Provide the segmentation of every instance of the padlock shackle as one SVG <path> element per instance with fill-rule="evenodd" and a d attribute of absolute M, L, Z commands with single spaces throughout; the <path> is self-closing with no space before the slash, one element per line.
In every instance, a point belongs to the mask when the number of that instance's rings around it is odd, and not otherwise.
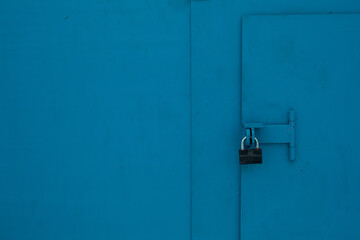
<path fill-rule="evenodd" d="M 247 137 L 246 136 L 242 139 L 241 144 L 241 150 L 244 150 L 244 141 L 245 141 Z M 256 143 L 256 147 L 258 150 L 259 146 L 259 142 L 257 138 L 255 136 L 254 138 Z"/>

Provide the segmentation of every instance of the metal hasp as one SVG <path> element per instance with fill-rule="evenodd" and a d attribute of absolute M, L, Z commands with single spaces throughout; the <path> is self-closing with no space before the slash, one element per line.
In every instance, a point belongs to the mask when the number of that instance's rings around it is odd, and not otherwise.
<path fill-rule="evenodd" d="M 245 130 L 246 139 L 245 144 L 248 147 L 252 147 L 253 143 L 251 139 L 255 138 L 255 130 L 256 128 L 256 138 L 259 140 L 260 144 L 270 144 L 289 143 L 289 157 L 290 161 L 295 161 L 295 112 L 291 110 L 289 113 L 289 125 L 266 125 L 262 123 L 243 123 Z"/>

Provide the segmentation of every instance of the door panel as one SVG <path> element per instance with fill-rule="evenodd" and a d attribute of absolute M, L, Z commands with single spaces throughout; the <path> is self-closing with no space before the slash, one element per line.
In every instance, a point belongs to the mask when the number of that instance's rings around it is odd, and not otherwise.
<path fill-rule="evenodd" d="M 242 122 L 261 122 L 265 124 L 285 124 L 288 120 L 287 114 L 290 109 L 294 109 L 296 116 L 296 159 L 293 163 L 289 161 L 287 144 L 260 144 L 263 149 L 263 165 L 242 165 L 241 170 L 241 240 L 271 239 L 360 239 L 360 232 L 358 225 L 360 218 L 360 182 L 359 173 L 360 163 L 357 151 L 360 116 L 359 104 L 360 100 L 359 90 L 360 86 L 360 14 L 324 14 L 322 15 L 294 15 L 248 16 L 243 19 L 242 64 L 243 73 L 242 86 Z"/>
<path fill-rule="evenodd" d="M 0 18 L 0 230 L 0 239 L 188 239 L 190 235 L 190 160 L 189 49 L 189 5 L 187 1 L 30 1 L 1 1 Z"/>

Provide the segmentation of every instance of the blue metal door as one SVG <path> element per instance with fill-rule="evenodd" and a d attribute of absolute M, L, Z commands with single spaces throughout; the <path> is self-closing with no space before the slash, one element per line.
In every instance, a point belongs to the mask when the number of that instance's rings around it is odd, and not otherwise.
<path fill-rule="evenodd" d="M 356 152 L 360 117 L 357 108 L 360 71 L 360 51 L 359 14 L 243 16 L 249 14 L 332 12 L 360 11 L 359 0 L 275 1 L 180 0 L 132 1 L 97 0 L 83 1 L 47 1 L 0 0 L 0 239 L 207 239 L 360 239 L 356 225 L 359 220 L 360 180 L 357 173 L 360 164 Z M 296 160 L 289 161 L 288 144 L 264 144 L 261 129 L 255 129 L 263 151 L 263 165 L 239 167 L 237 152 L 244 132 L 242 123 L 287 124 L 290 108 L 296 113 Z M 269 137 L 279 140 L 281 133 Z"/>
<path fill-rule="evenodd" d="M 0 239 L 9 240 L 32 239 L 190 239 L 190 92 L 189 3 L 185 1 L 110 1 L 88 0 L 34 1 L 13 0 L 0 2 Z"/>
<path fill-rule="evenodd" d="M 288 120 L 287 114 L 290 109 L 295 110 L 295 159 L 289 159 L 289 144 L 282 144 L 262 143 L 265 133 L 260 130 L 254 129 L 263 150 L 263 165 L 241 165 L 241 227 L 240 232 L 242 240 L 271 239 L 360 239 L 360 230 L 358 225 L 360 221 L 360 182 L 359 173 L 360 163 L 357 149 L 359 141 L 360 125 L 359 96 L 360 80 L 360 14 L 323 14 L 321 15 L 294 15 L 248 16 L 243 19 L 242 32 L 243 39 L 242 44 L 242 119 L 243 123 L 256 122 L 266 124 L 286 124 Z M 282 132 L 268 132 L 275 141 Z"/>

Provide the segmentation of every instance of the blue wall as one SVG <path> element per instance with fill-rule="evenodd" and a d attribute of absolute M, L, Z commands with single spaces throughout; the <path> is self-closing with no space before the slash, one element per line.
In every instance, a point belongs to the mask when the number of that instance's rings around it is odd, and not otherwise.
<path fill-rule="evenodd" d="M 237 161 L 228 161 L 228 159 L 238 159 L 237 152 L 241 138 L 241 77 L 242 73 L 241 50 L 241 24 L 243 16 L 254 14 L 278 14 L 347 13 L 360 12 L 360 0 L 333 0 L 314 0 L 310 1 L 298 0 L 210 0 L 208 1 L 192 1 L 191 7 L 192 91 L 192 152 L 193 200 L 192 205 L 193 239 L 238 239 L 240 219 L 237 213 L 239 209 L 240 179 L 239 173 L 240 167 Z"/>
<path fill-rule="evenodd" d="M 189 5 L 186 1 L 169 3 L 165 1 L 105 1 L 94 0 L 28 1 L 18 0 L 4 1 L 0 0 L 0 239 L 183 239 L 190 237 L 190 154 L 189 133 L 190 129 L 189 80 L 190 70 Z"/>
<path fill-rule="evenodd" d="M 237 156 L 241 135 L 241 25 L 243 16 L 252 14 L 335 13 L 360 12 L 360 0 L 315 0 L 311 1 L 261 0 L 155 0 L 126 1 L 122 0 L 60 1 L 48 1 L 0 0 L 0 229 L 0 239 L 238 239 L 240 226 L 240 169 Z"/>

